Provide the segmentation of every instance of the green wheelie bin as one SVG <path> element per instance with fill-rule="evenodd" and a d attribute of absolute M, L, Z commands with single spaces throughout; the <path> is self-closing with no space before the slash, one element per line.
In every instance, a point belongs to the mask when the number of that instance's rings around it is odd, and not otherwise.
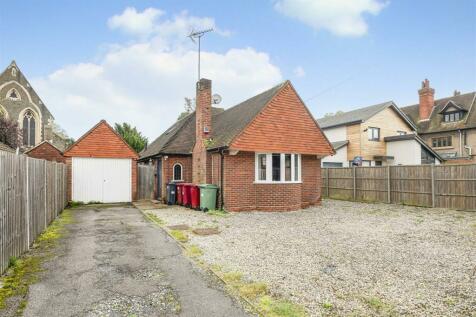
<path fill-rule="evenodd" d="M 201 184 L 200 186 L 199 184 L 200 192 L 200 210 L 206 212 L 210 210 L 215 210 L 216 208 L 217 192 L 218 187 L 216 185 L 210 184 Z"/>

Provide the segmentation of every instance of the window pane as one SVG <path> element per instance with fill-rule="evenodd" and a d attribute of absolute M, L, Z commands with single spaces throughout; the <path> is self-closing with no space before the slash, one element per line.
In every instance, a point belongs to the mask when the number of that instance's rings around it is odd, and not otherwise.
<path fill-rule="evenodd" d="M 32 116 L 30 119 L 29 126 L 29 145 L 32 146 L 35 144 L 35 120 Z"/>
<path fill-rule="evenodd" d="M 285 154 L 285 181 L 291 181 L 291 154 Z"/>
<path fill-rule="evenodd" d="M 182 169 L 181 165 L 177 164 L 174 167 L 174 180 L 179 181 L 177 180 L 182 180 Z"/>
<path fill-rule="evenodd" d="M 277 154 L 273 153 L 272 156 L 272 181 L 280 181 L 281 167 L 281 163 L 280 154 Z"/>
<path fill-rule="evenodd" d="M 372 128 L 369 128 L 368 131 L 368 139 L 371 140 L 372 140 L 373 135 Z"/>
<path fill-rule="evenodd" d="M 258 180 L 262 181 L 266 181 L 266 154 L 259 154 L 258 157 Z"/>
<path fill-rule="evenodd" d="M 299 179 L 299 156 L 298 154 L 294 154 L 294 181 L 298 181 Z"/>
<path fill-rule="evenodd" d="M 451 146 L 452 144 L 452 138 L 450 135 L 447 139 L 447 146 Z"/>
<path fill-rule="evenodd" d="M 28 136 L 29 128 L 29 119 L 25 116 L 23 120 L 23 144 L 28 146 L 29 144 Z"/>

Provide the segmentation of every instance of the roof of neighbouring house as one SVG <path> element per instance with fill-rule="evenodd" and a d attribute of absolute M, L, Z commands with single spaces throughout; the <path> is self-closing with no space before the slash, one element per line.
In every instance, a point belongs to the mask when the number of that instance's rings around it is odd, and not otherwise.
<path fill-rule="evenodd" d="M 361 123 L 367 120 L 375 115 L 380 112 L 390 107 L 394 109 L 409 125 L 416 129 L 416 127 L 402 111 L 397 107 L 393 101 L 388 101 L 383 103 L 361 108 L 331 116 L 317 119 L 319 126 L 323 129 L 341 126 Z"/>
<path fill-rule="evenodd" d="M 46 140 L 41 142 L 40 143 L 24 152 L 24 154 L 26 154 L 38 148 L 43 146 L 47 146 L 51 147 L 55 150 L 61 154 L 63 154 L 63 152 L 50 142 Z"/>
<path fill-rule="evenodd" d="M 347 145 L 348 145 L 349 141 L 347 140 L 343 140 L 345 141 L 340 141 L 332 142 L 331 145 L 333 146 L 334 150 L 337 150 Z"/>
<path fill-rule="evenodd" d="M 13 153 L 15 152 L 15 149 L 12 148 L 4 143 L 0 142 L 0 150 Z"/>
<path fill-rule="evenodd" d="M 471 93 L 462 94 L 450 97 L 435 100 L 433 109 L 428 120 L 419 121 L 419 104 L 403 107 L 401 109 L 413 122 L 417 127 L 418 133 L 427 133 L 448 131 L 471 128 L 476 128 L 476 92 L 469 92 Z M 466 113 L 462 120 L 454 122 L 443 122 L 443 110 L 454 103 L 457 109 L 460 109 L 466 112 Z"/>
<path fill-rule="evenodd" d="M 444 161 L 444 159 L 436 152 L 429 146 L 425 143 L 423 139 L 421 139 L 418 135 L 411 133 L 408 134 L 400 135 L 385 137 L 384 136 L 384 141 L 387 142 L 392 142 L 408 140 L 414 140 L 416 141 L 435 157 L 440 161 Z"/>
<path fill-rule="evenodd" d="M 276 86 L 242 102 L 226 110 L 218 108 L 212 108 L 212 129 L 210 137 L 214 140 L 212 148 L 219 148 L 228 146 L 233 139 L 244 129 L 273 98 L 288 81 L 285 81 Z M 141 154 L 142 159 L 161 154 L 191 154 L 195 141 L 195 111 L 183 119 L 179 120 L 175 123 L 147 147 Z"/>

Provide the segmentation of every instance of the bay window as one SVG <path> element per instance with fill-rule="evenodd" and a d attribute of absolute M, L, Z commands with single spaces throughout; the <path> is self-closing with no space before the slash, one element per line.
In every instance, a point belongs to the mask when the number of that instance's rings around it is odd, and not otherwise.
<path fill-rule="evenodd" d="M 301 181 L 301 156 L 298 154 L 270 153 L 257 153 L 255 157 L 255 181 L 258 183 L 295 183 Z"/>

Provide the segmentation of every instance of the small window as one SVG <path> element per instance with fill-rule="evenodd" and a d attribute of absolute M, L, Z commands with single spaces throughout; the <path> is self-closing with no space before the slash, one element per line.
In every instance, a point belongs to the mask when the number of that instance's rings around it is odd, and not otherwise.
<path fill-rule="evenodd" d="M 259 154 L 258 157 L 258 180 L 261 181 L 266 181 L 266 174 L 267 176 L 266 169 L 266 154 Z"/>
<path fill-rule="evenodd" d="M 323 162 L 322 165 L 322 167 L 327 168 L 334 168 L 343 167 L 343 163 L 341 162 Z"/>
<path fill-rule="evenodd" d="M 182 165 L 180 163 L 176 163 L 173 167 L 173 180 L 176 181 L 181 181 L 183 180 L 182 175 Z"/>
<path fill-rule="evenodd" d="M 408 133 L 405 131 L 397 131 L 397 135 L 405 135 Z"/>
<path fill-rule="evenodd" d="M 16 77 L 16 75 L 17 71 L 15 67 L 12 67 L 12 68 L 11 72 L 12 76 Z"/>
<path fill-rule="evenodd" d="M 382 166 L 382 161 L 375 161 L 375 166 Z"/>
<path fill-rule="evenodd" d="M 281 179 L 281 155 L 279 154 L 272 154 L 272 180 L 275 181 L 280 181 Z"/>
<path fill-rule="evenodd" d="M 285 154 L 284 159 L 285 157 L 285 164 L 284 162 L 285 170 L 285 181 L 291 181 L 292 172 L 291 159 L 291 154 Z"/>
<path fill-rule="evenodd" d="M 256 155 L 255 164 L 256 182 L 267 183 L 294 182 L 299 182 L 301 179 L 301 158 L 299 154 L 280 154 L 282 153 L 265 154 L 257 153 Z"/>
<path fill-rule="evenodd" d="M 380 128 L 370 127 L 368 129 L 368 140 L 373 141 L 379 141 L 380 137 Z"/>
<path fill-rule="evenodd" d="M 24 115 L 23 120 L 22 134 L 23 138 L 23 144 L 26 146 L 34 146 L 35 144 L 35 128 L 36 130 L 35 121 L 35 117 L 32 111 L 28 110 L 27 110 Z"/>
<path fill-rule="evenodd" d="M 444 136 L 446 137 L 442 137 L 432 138 L 432 147 L 436 148 L 441 147 L 448 147 L 452 146 L 452 137 L 450 136 Z"/>
<path fill-rule="evenodd" d="M 9 90 L 6 97 L 8 98 L 6 99 L 15 100 L 19 100 L 21 99 L 19 94 L 15 88 L 11 88 L 13 89 Z"/>

